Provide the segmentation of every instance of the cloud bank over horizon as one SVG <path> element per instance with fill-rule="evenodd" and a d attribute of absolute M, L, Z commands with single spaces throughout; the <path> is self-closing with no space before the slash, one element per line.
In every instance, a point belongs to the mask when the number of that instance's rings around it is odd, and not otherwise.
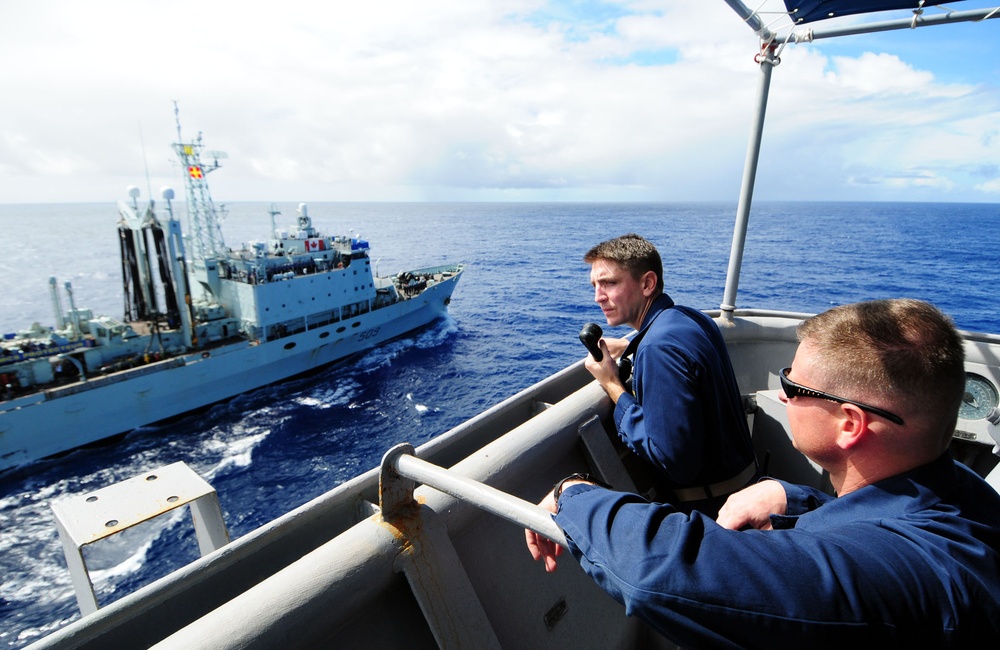
<path fill-rule="evenodd" d="M 757 87 L 757 38 L 722 1 L 693 3 L 669 0 L 546 2 L 539 0 L 430 0 L 420 3 L 387 0 L 322 9 L 301 0 L 278 3 L 115 0 L 94 5 L 57 0 L 39 3 L 0 2 L 5 19 L 0 27 L 0 82 L 6 90 L 0 123 L 0 203 L 109 201 L 123 197 L 125 185 L 181 187 L 169 144 L 177 139 L 172 105 L 176 99 L 186 140 L 202 132 L 207 149 L 227 152 L 226 168 L 213 175 L 213 196 L 228 201 L 736 201 Z M 997 21 L 914 30 L 889 37 L 851 37 L 838 44 L 788 45 L 774 71 L 755 198 L 767 200 L 867 200 L 1000 201 L 1000 64 Z M 943 41 L 927 54 L 934 36 Z"/>

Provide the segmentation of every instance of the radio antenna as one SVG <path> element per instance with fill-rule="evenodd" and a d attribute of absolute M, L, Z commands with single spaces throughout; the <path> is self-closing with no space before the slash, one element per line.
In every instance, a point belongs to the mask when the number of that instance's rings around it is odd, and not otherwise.
<path fill-rule="evenodd" d="M 142 128 L 141 125 L 141 120 L 137 120 L 144 168 L 147 184 L 147 197 L 148 195 L 151 199 L 153 196 L 147 158 Z"/>

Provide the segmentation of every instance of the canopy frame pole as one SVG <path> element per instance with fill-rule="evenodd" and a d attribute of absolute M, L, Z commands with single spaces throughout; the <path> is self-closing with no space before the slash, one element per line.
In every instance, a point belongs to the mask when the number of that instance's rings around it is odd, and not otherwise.
<path fill-rule="evenodd" d="M 910 18 L 888 20 L 831 27 L 821 27 L 816 29 L 809 27 L 797 27 L 784 36 L 776 36 L 775 41 L 781 43 L 790 42 L 794 43 L 805 42 L 812 42 L 816 40 L 846 36 L 926 27 L 965 22 L 977 22 L 993 19 L 1000 19 L 1000 6 L 992 8 L 985 8 L 950 12 L 938 14 L 920 14 Z M 726 0 L 731 4 L 740 0 Z"/>
<path fill-rule="evenodd" d="M 765 42 L 756 58 L 760 68 L 756 107 L 753 115 L 735 224 L 725 289 L 721 308 L 721 317 L 724 323 L 732 324 L 733 320 L 744 249 L 763 133 L 763 129 L 773 68 L 780 61 L 774 56 L 778 44 L 774 42 Z"/>
<path fill-rule="evenodd" d="M 763 23 L 757 13 L 749 9 L 742 0 L 724 0 L 762 40 L 761 54 L 757 57 L 761 72 L 758 88 L 758 100 L 752 123 L 750 139 L 746 158 L 723 300 L 720 306 L 722 324 L 732 324 L 736 307 L 736 299 L 759 156 L 772 70 L 780 61 L 775 55 L 777 46 L 788 43 L 811 42 L 819 39 L 858 34 L 914 28 L 962 22 L 975 22 L 1000 18 L 1000 7 L 961 11 L 951 11 L 943 14 L 927 15 L 920 14 L 913 18 L 856 24 L 833 28 L 795 30 L 783 36 L 779 36 Z"/>

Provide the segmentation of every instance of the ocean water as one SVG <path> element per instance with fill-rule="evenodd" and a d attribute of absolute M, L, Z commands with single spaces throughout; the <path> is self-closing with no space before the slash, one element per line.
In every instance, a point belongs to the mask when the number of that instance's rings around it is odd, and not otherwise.
<path fill-rule="evenodd" d="M 0 647 L 20 648 L 79 617 L 49 502 L 104 486 L 179 460 L 187 463 L 216 488 L 230 535 L 235 539 L 377 464 L 385 451 L 400 441 L 418 445 L 583 357 L 577 334 L 585 321 L 600 321 L 582 255 L 595 242 L 628 232 L 638 232 L 655 242 L 663 257 L 667 289 L 677 302 L 705 309 L 717 309 L 722 300 L 735 212 L 732 204 L 335 204 L 310 204 L 314 225 L 331 234 L 358 233 L 371 242 L 373 259 L 382 273 L 455 261 L 468 264 L 445 319 L 317 374 L 267 387 L 164 426 L 139 429 L 113 445 L 81 450 L 0 477 Z M 1000 332 L 993 310 L 1000 281 L 1000 204 L 762 203 L 752 212 L 737 307 L 812 312 L 855 300 L 905 296 L 929 300 L 951 314 L 962 330 Z M 53 322 L 48 277 L 72 283 L 74 304 L 120 318 L 122 311 L 114 204 L 1 205 L 0 222 L 4 252 L 0 259 L 0 333 Z M 87 556 L 101 605 L 107 604 L 196 558 L 197 550 L 185 508 L 177 516 L 138 527 Z M 233 203 L 222 229 L 229 245 L 265 238 L 270 226 L 266 204 Z M 295 204 L 280 204 L 279 226 L 294 220 Z"/>

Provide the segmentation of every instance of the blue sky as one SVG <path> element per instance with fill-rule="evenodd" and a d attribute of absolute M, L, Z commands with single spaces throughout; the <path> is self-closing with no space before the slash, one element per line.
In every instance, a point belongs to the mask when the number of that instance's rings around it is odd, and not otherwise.
<path fill-rule="evenodd" d="M 736 201 L 758 72 L 753 60 L 758 40 L 722 0 L 545 1 L 541 0 L 377 0 L 324 7 L 313 2 L 105 0 L 99 3 L 0 0 L 0 203 L 106 201 L 123 198 L 126 185 L 181 187 L 169 147 L 175 136 L 172 100 L 178 100 L 186 136 L 202 131 L 208 148 L 227 151 L 226 167 L 213 176 L 213 194 L 218 201 Z M 756 199 L 839 200 L 1000 201 L 1000 23 L 999 19 L 980 24 L 960 24 L 787 46 L 774 73 Z M 968 0 L 947 5 L 956 11 L 995 5 Z M 765 0 L 763 10 L 781 9 L 779 0 Z"/>

